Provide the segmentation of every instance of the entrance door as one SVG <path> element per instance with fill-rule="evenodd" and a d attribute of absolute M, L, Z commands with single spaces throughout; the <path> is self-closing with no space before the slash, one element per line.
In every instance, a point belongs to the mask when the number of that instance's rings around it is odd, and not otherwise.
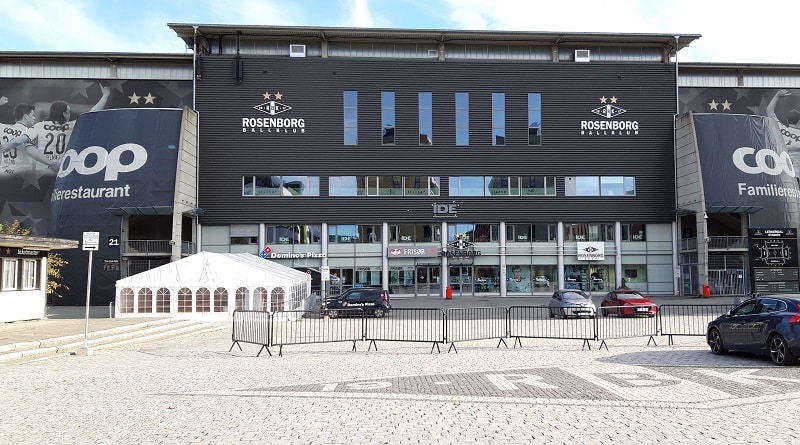
<path fill-rule="evenodd" d="M 392 295 L 414 295 L 415 290 L 415 286 L 414 284 L 416 272 L 414 266 L 403 266 L 401 267 L 394 267 L 390 272 L 390 277 L 389 290 Z"/>
<path fill-rule="evenodd" d="M 449 283 L 452 288 L 454 295 L 465 296 L 474 296 L 474 291 L 472 271 L 472 266 L 454 266 L 449 268 Z"/>
<path fill-rule="evenodd" d="M 439 297 L 441 296 L 440 283 L 440 266 L 417 266 L 416 273 L 416 281 L 417 291 L 416 295 L 421 296 L 430 296 Z"/>

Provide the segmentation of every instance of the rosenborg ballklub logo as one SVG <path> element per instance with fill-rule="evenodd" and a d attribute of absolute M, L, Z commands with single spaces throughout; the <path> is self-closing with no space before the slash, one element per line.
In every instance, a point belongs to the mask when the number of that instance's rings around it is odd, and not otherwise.
<path fill-rule="evenodd" d="M 618 104 L 621 99 L 613 95 L 609 98 L 604 95 L 599 98 L 601 106 L 591 109 L 590 112 L 603 119 L 587 120 L 580 120 L 580 134 L 587 136 L 633 136 L 638 135 L 639 129 L 638 121 L 617 119 L 620 116 L 628 112 L 625 108 L 621 108 Z"/>
<path fill-rule="evenodd" d="M 305 134 L 305 122 L 304 118 L 295 117 L 290 114 L 283 114 L 292 110 L 292 107 L 282 102 L 284 96 L 281 92 L 271 93 L 268 91 L 262 94 L 264 102 L 254 106 L 251 108 L 269 116 L 242 117 L 242 133 L 270 133 L 293 134 Z"/>

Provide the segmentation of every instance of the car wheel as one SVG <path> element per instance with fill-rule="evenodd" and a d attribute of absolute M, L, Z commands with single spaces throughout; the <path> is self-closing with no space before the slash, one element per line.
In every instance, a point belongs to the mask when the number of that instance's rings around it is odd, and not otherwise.
<path fill-rule="evenodd" d="M 605 308 L 601 308 L 600 313 L 601 316 L 603 317 L 607 317 L 609 315 L 607 310 Z"/>
<path fill-rule="evenodd" d="M 375 308 L 373 314 L 375 318 L 382 318 L 385 314 L 385 309 L 381 308 Z"/>
<path fill-rule="evenodd" d="M 329 310 L 328 313 L 329 318 L 337 318 L 339 315 L 339 311 L 337 310 Z"/>
<path fill-rule="evenodd" d="M 716 355 L 722 355 L 727 354 L 727 350 L 724 346 L 721 335 L 718 329 L 712 328 L 709 332 L 707 338 L 707 342 L 711 348 L 711 352 Z"/>
<path fill-rule="evenodd" d="M 567 313 L 563 308 L 561 311 L 561 318 L 564 319 L 568 319 L 569 317 Z"/>
<path fill-rule="evenodd" d="M 783 366 L 789 365 L 794 363 L 796 359 L 789 350 L 787 343 L 784 337 L 778 334 L 776 334 L 769 339 L 769 346 L 770 356 L 772 360 L 776 365 Z"/>
<path fill-rule="evenodd" d="M 547 311 L 549 312 L 549 315 L 551 319 L 555 318 L 555 314 L 552 311 L 552 310 Z"/>

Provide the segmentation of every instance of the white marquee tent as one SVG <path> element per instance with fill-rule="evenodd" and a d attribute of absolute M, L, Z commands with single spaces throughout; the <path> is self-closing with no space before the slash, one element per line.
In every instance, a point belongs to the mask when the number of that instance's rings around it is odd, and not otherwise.
<path fill-rule="evenodd" d="M 115 317 L 166 317 L 209 320 L 229 320 L 234 309 L 259 310 L 274 312 L 308 310 L 313 302 L 311 298 L 311 275 L 251 254 L 200 252 L 189 257 L 116 281 Z"/>

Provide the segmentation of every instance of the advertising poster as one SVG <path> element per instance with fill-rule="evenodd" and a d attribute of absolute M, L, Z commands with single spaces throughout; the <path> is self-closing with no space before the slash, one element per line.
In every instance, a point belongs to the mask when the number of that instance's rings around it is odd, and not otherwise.
<path fill-rule="evenodd" d="M 179 108 L 192 105 L 192 81 L 60 79 L 0 79 L 0 176 L 0 221 L 18 220 L 33 231 L 33 235 L 47 236 L 47 231 L 50 199 L 61 158 L 66 151 L 77 117 L 88 111 L 127 108 Z"/>
<path fill-rule="evenodd" d="M 0 222 L 19 221 L 35 235 L 80 240 L 83 231 L 98 231 L 104 241 L 93 260 L 92 304 L 104 304 L 114 300 L 114 282 L 120 277 L 120 251 L 119 240 L 123 208 L 148 208 L 169 214 L 174 198 L 174 182 L 182 108 L 192 105 L 192 81 L 57 79 L 0 79 Z M 64 289 L 59 290 L 58 304 L 80 304 L 85 300 L 87 259 L 84 251 L 58 251 L 69 262 L 62 271 Z"/>

